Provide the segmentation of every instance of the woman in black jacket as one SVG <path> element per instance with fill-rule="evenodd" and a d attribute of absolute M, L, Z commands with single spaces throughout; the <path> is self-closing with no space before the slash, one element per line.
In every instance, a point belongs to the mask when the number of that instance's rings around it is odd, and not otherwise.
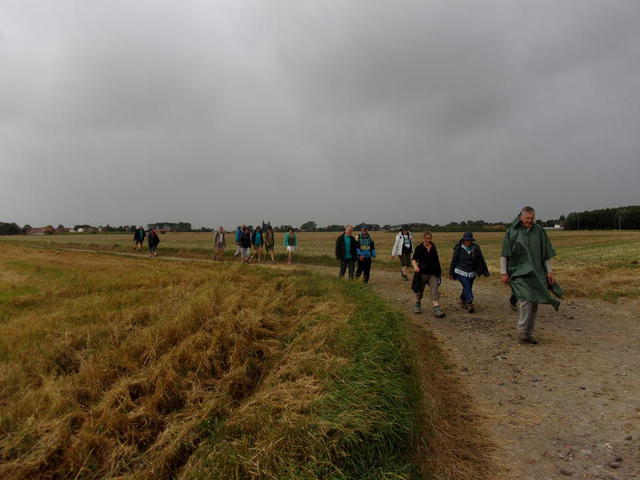
<path fill-rule="evenodd" d="M 438 253 L 436 246 L 432 241 L 432 234 L 429 232 L 424 232 L 423 237 L 423 242 L 415 248 L 412 259 L 412 264 L 415 272 L 411 288 L 414 292 L 416 296 L 416 303 L 414 309 L 414 313 L 418 314 L 422 313 L 421 302 L 426 284 L 430 286 L 434 316 L 440 318 L 446 316 L 439 305 L 439 287 L 441 283 L 441 268 Z"/>
<path fill-rule="evenodd" d="M 451 279 L 460 281 L 462 288 L 462 292 L 460 296 L 463 308 L 467 309 L 468 313 L 474 313 L 475 309 L 473 303 L 474 298 L 472 290 L 475 278 L 482 276 L 489 276 L 489 272 L 481 251 L 479 246 L 475 241 L 471 232 L 465 232 L 460 240 L 454 248 L 450 268 L 449 275 Z"/>

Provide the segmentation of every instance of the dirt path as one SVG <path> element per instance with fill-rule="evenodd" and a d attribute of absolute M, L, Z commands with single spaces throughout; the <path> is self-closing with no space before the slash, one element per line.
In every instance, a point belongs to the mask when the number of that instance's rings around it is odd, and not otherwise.
<path fill-rule="evenodd" d="M 511 311 L 507 303 L 508 290 L 487 279 L 480 279 L 474 288 L 478 312 L 468 315 L 458 304 L 459 289 L 458 282 L 443 281 L 441 303 L 448 316 L 439 320 L 432 316 L 427 301 L 423 301 L 424 314 L 418 315 L 411 313 L 414 301 L 408 282 L 403 282 L 398 274 L 377 270 L 374 266 L 370 286 L 406 313 L 411 320 L 410 331 L 416 348 L 436 350 L 434 342 L 445 351 L 453 365 L 453 371 L 423 372 L 423 387 L 440 390 L 440 396 L 429 399 L 442 407 L 453 399 L 463 409 L 469 408 L 468 417 L 457 408 L 444 415 L 444 423 L 436 427 L 443 439 L 441 449 L 452 450 L 461 444 L 460 453 L 440 452 L 444 457 L 459 458 L 467 470 L 457 475 L 455 466 L 443 468 L 439 478 L 475 478 L 541 480 L 566 478 L 587 479 L 640 480 L 640 301 L 623 300 L 616 304 L 586 299 L 572 299 L 564 301 L 558 314 L 549 306 L 541 306 L 535 334 L 541 343 L 527 346 L 517 344 L 515 325 L 517 314 Z M 497 462 L 505 468 L 503 474 L 493 471 L 491 459 L 469 458 L 470 452 L 491 451 L 492 442 L 496 445 Z M 336 268 L 292 265 L 331 274 L 338 273 Z M 420 361 L 427 364 L 433 352 L 421 351 Z M 476 477 L 469 476 L 469 468 L 491 468 L 491 471 L 478 471 Z M 203 260 L 163 257 L 167 260 L 210 262 Z M 487 431 L 491 438 L 485 445 L 482 437 Z"/>
<path fill-rule="evenodd" d="M 540 344 L 523 346 L 517 343 L 515 325 L 517 315 L 507 305 L 508 289 L 498 287 L 492 282 L 481 278 L 474 289 L 478 312 L 468 315 L 457 303 L 460 290 L 457 282 L 444 280 L 441 301 L 448 316 L 438 320 L 428 311 L 420 315 L 408 314 L 414 321 L 433 333 L 446 347 L 498 446 L 499 457 L 510 472 L 507 476 L 523 480 L 537 480 L 561 478 L 640 480 L 640 302 L 626 300 L 615 304 L 585 299 L 566 300 L 557 314 L 550 306 L 541 306 L 536 331 Z M 414 302 L 407 282 L 402 282 L 397 274 L 373 271 L 371 286 L 409 313 Z"/>

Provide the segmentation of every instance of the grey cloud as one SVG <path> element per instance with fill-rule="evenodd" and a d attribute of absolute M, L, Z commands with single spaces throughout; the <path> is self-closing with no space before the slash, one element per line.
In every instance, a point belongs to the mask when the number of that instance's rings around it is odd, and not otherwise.
<path fill-rule="evenodd" d="M 523 203 L 534 204 L 541 216 L 552 217 L 572 210 L 636 203 L 639 100 L 636 93 L 640 68 L 639 5 L 635 2 L 568 1 L 420 2 L 199 2 L 181 2 L 5 2 L 0 17 L 0 219 L 29 223 L 143 223 L 160 218 L 229 225 L 266 219 L 295 225 L 312 218 L 322 224 L 364 220 L 384 223 L 410 220 L 436 222 L 474 218 L 508 220 Z"/>

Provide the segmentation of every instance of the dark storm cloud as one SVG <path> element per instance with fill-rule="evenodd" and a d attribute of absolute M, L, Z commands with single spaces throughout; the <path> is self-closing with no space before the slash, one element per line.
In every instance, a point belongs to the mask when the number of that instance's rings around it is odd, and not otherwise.
<path fill-rule="evenodd" d="M 312 218 L 322 224 L 363 220 L 394 223 L 409 220 L 437 222 L 475 218 L 507 220 L 524 204 L 534 204 L 542 217 L 553 217 L 572 210 L 637 203 L 639 100 L 636 91 L 640 78 L 640 6 L 635 2 L 567 1 L 563 2 L 284 2 L 79 2 L 6 2 L 0 8 L 0 213 L 3 220 L 33 223 L 143 223 L 157 219 L 186 220 L 198 225 L 233 224 L 263 220 L 296 224 Z"/>

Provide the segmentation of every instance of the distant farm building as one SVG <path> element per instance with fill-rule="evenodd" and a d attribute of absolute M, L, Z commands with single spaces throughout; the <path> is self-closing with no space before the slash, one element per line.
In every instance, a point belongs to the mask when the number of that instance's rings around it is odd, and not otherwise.
<path fill-rule="evenodd" d="M 28 235 L 38 235 L 51 234 L 55 233 L 55 229 L 51 226 L 46 226 L 48 227 L 41 227 L 33 228 L 29 229 L 26 233 Z"/>

